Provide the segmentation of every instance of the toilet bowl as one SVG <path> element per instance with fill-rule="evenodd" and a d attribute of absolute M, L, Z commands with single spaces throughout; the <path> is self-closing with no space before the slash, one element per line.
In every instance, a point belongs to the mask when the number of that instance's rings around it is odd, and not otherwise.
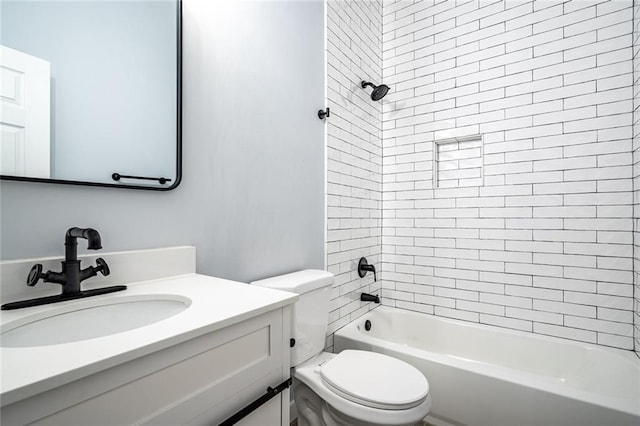
<path fill-rule="evenodd" d="M 294 391 L 299 426 L 368 425 L 418 425 L 432 407 L 428 381 L 418 369 L 402 361 L 383 354 L 357 350 L 347 350 L 335 355 L 323 351 L 328 320 L 330 291 L 334 281 L 333 275 L 325 271 L 306 270 L 250 283 L 258 285 L 293 292 L 301 295 L 292 308 L 292 337 L 294 344 L 291 355 L 292 376 L 294 380 Z"/>
<path fill-rule="evenodd" d="M 420 372 L 412 366 L 400 360 L 381 354 L 366 351 L 349 350 L 336 354 L 324 352 L 299 366 L 295 367 L 293 373 L 294 379 L 299 382 L 295 392 L 296 405 L 299 415 L 299 424 L 305 424 L 301 417 L 311 417 L 306 424 L 347 425 L 415 425 L 425 417 L 431 406 L 431 399 L 428 382 Z M 309 391 L 323 401 L 321 402 L 313 398 Z M 324 422 L 318 422 L 321 417 Z M 309 409 L 308 404 L 314 405 Z"/>

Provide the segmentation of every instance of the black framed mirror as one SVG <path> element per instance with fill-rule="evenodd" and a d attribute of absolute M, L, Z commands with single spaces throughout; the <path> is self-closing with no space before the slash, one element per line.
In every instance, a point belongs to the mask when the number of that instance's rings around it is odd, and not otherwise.
<path fill-rule="evenodd" d="M 182 5 L 180 0 L 1 0 L 0 5 L 0 137 L 0 179 L 10 180 L 157 190 L 169 190 L 177 187 L 181 179 L 181 125 Z"/>

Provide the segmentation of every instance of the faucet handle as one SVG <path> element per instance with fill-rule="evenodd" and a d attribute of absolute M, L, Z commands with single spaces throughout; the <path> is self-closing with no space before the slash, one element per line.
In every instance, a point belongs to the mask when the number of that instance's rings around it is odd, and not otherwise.
<path fill-rule="evenodd" d="M 35 286 L 41 278 L 45 278 L 45 274 L 42 273 L 43 268 L 42 264 L 35 264 L 31 269 L 29 273 L 27 278 L 27 282 L 26 282 L 28 286 Z"/>
<path fill-rule="evenodd" d="M 361 257 L 359 261 L 357 270 L 359 277 L 363 278 L 364 277 L 366 276 L 367 272 L 373 272 L 374 277 L 374 281 L 377 281 L 376 272 L 375 266 L 371 264 L 368 264 L 367 260 L 365 257 Z"/>
<path fill-rule="evenodd" d="M 107 263 L 106 262 L 103 258 L 98 258 L 97 257 L 96 262 L 97 267 L 95 268 L 96 272 L 101 272 L 103 276 L 107 276 L 110 275 L 110 270 Z"/>

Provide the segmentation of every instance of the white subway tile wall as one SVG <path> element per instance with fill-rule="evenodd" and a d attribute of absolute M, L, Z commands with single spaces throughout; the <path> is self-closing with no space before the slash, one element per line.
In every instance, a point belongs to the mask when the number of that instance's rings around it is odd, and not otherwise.
<path fill-rule="evenodd" d="M 379 269 L 381 258 L 382 159 L 382 105 L 370 99 L 371 88 L 363 89 L 359 86 L 362 79 L 380 85 L 382 78 L 382 1 L 343 1 L 329 0 L 327 4 L 327 31 L 328 105 L 330 109 L 330 117 L 327 121 L 328 142 L 327 155 L 327 209 L 327 262 L 328 270 L 336 276 L 330 309 L 327 350 L 333 350 L 333 332 L 373 308 L 373 304 L 359 301 L 360 292 L 379 293 L 379 281 L 374 283 L 372 273 L 361 279 L 356 271 L 359 258 L 364 256 Z"/>
<path fill-rule="evenodd" d="M 330 121 L 329 164 L 329 267 L 340 275 L 331 316 L 333 330 L 348 321 L 362 306 L 346 295 L 361 287 L 353 275 L 355 259 L 364 252 L 378 262 L 378 216 L 375 210 L 382 198 L 382 304 L 454 318 L 627 349 L 634 348 L 634 281 L 639 295 L 638 256 L 638 224 L 634 227 L 634 207 L 640 203 L 640 151 L 633 127 L 634 103 L 640 84 L 634 86 L 633 9 L 632 0 L 524 1 L 385 1 L 380 24 L 378 2 L 329 3 L 329 66 L 330 106 L 343 114 Z M 434 145 L 439 140 L 463 137 L 482 134 L 481 164 L 471 163 L 467 177 L 465 163 L 442 164 L 440 185 L 434 185 Z M 378 110 L 355 85 L 363 74 L 380 82 L 376 31 L 382 30 L 382 79 L 392 90 L 382 101 L 382 138 L 377 124 Z M 458 184 L 476 176 L 480 168 L 483 174 L 481 185 Z M 640 323 L 637 298 L 635 306 L 636 324 Z M 382 189 L 379 174 L 382 154 Z"/>
<path fill-rule="evenodd" d="M 633 97 L 634 106 L 633 123 L 633 188 L 634 200 L 633 204 L 634 212 L 633 216 L 634 220 L 633 236 L 634 254 L 633 258 L 634 284 L 635 288 L 634 293 L 634 320 L 635 352 L 640 358 L 640 108 L 640 2 L 634 2 L 633 58 L 634 72 Z"/>

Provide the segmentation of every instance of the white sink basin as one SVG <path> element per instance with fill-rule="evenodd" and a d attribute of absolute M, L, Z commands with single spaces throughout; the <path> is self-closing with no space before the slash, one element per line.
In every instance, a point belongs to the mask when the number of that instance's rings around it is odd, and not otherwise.
<path fill-rule="evenodd" d="M 0 331 L 0 347 L 23 347 L 46 346 L 74 342 L 101 337 L 123 332 L 145 326 L 158 322 L 178 314 L 188 308 L 191 302 L 188 298 L 171 295 L 159 295 L 145 298 L 135 297 L 122 297 L 104 300 L 97 304 L 93 301 L 71 305 L 23 318 L 4 325 Z"/>

